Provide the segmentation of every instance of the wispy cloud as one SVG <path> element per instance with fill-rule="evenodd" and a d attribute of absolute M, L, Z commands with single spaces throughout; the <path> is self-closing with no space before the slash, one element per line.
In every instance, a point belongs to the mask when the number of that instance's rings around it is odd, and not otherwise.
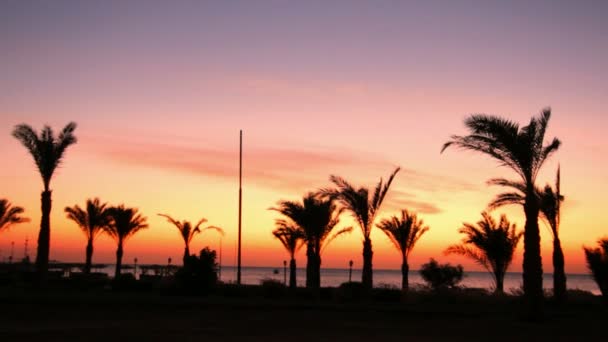
<path fill-rule="evenodd" d="M 244 153 L 243 160 L 244 167 L 243 176 L 248 183 L 255 186 L 300 193 L 327 185 L 329 174 L 339 174 L 356 184 L 364 180 L 371 181 L 370 187 L 382 176 L 386 177 L 395 165 L 382 157 L 344 149 L 303 148 L 254 146 L 248 146 Z M 122 163 L 138 166 L 170 170 L 213 177 L 235 179 L 238 175 L 238 148 L 199 146 L 192 142 L 185 144 L 169 144 L 152 141 L 126 141 L 102 139 L 95 139 L 94 150 L 103 157 Z M 419 193 L 431 193 L 439 191 L 467 191 L 477 189 L 472 184 L 412 169 L 402 168 L 398 176 L 397 186 L 390 190 L 387 200 L 387 206 L 400 209 L 406 207 L 423 213 L 434 214 L 442 211 L 431 203 L 421 199 Z M 408 188 L 408 193 L 399 188 Z"/>
<path fill-rule="evenodd" d="M 406 208 L 413 211 L 420 213 L 427 214 L 437 214 L 442 212 L 443 210 L 438 207 L 434 204 L 424 200 L 421 200 L 418 195 L 397 189 L 392 189 L 389 193 L 386 199 L 386 209 L 393 210 L 400 210 Z"/>

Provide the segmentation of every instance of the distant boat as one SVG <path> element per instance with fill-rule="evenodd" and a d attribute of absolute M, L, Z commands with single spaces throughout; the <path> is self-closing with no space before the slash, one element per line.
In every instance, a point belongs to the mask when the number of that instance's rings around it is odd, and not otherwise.
<path fill-rule="evenodd" d="M 274 269 L 273 272 L 273 274 L 277 275 L 278 274 L 281 272 L 277 269 Z"/>

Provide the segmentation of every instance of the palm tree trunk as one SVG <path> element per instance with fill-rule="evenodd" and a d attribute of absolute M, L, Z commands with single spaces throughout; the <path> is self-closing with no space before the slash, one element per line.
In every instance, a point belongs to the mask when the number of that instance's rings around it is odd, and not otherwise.
<path fill-rule="evenodd" d="M 92 237 L 88 239 L 88 240 L 86 248 L 86 259 L 85 263 L 84 272 L 86 274 L 90 274 L 91 270 L 92 263 L 93 247 L 93 239 Z"/>
<path fill-rule="evenodd" d="M 409 288 L 409 266 L 407 262 L 404 257 L 401 270 L 402 272 L 402 290 L 403 290 L 407 291 Z"/>
<path fill-rule="evenodd" d="M 320 252 L 316 252 L 314 258 L 314 288 L 316 289 L 320 289 L 320 277 L 321 257 L 319 253 Z"/>
<path fill-rule="evenodd" d="M 51 191 L 45 188 L 45 191 L 42 192 L 41 197 L 41 208 L 42 214 L 38 239 L 36 262 L 37 271 L 38 271 L 39 280 L 42 284 L 46 283 L 48 268 L 50 241 L 50 215 L 52 203 L 51 195 Z"/>
<path fill-rule="evenodd" d="M 116 253 L 116 260 L 115 275 L 114 279 L 119 279 L 121 272 L 122 261 L 123 253 L 123 249 L 122 242 L 119 242 L 118 247 Z"/>
<path fill-rule="evenodd" d="M 543 287 L 542 268 L 542 262 L 540 246 L 540 235 L 538 222 L 539 208 L 533 188 L 529 190 L 525 201 L 524 208 L 526 219 L 524 235 L 523 281 L 524 293 L 525 301 L 527 305 L 527 313 L 530 319 L 536 320 L 542 318 Z"/>
<path fill-rule="evenodd" d="M 501 271 L 495 271 L 494 274 L 496 284 L 495 293 L 496 294 L 504 294 L 504 275 L 506 274 L 499 272 Z"/>
<path fill-rule="evenodd" d="M 306 287 L 309 288 L 313 288 L 314 282 L 314 253 L 313 249 L 312 244 L 308 244 L 307 246 L 307 250 L 306 254 L 307 254 L 306 276 Z"/>
<path fill-rule="evenodd" d="M 185 266 L 188 258 L 190 256 L 189 247 L 190 246 L 186 245 L 184 251 L 183 261 L 183 265 Z"/>
<path fill-rule="evenodd" d="M 297 287 L 296 278 L 296 261 L 292 254 L 292 257 L 290 261 L 290 273 L 289 284 L 289 288 L 294 289 Z"/>
<path fill-rule="evenodd" d="M 370 237 L 365 237 L 363 245 L 363 259 L 362 280 L 362 284 L 365 289 L 371 290 L 373 286 L 373 277 L 372 260 L 373 256 L 372 243 Z"/>
<path fill-rule="evenodd" d="M 553 243 L 553 261 L 554 273 L 553 277 L 554 297 L 556 301 L 561 302 L 565 299 L 567 286 L 566 286 L 565 263 L 563 251 L 561 246 L 561 242 L 557 236 L 557 232 L 554 232 L 555 235 Z"/>

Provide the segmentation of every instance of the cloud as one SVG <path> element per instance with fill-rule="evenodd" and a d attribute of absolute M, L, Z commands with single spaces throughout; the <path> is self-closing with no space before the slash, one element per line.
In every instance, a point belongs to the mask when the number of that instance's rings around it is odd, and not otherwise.
<path fill-rule="evenodd" d="M 386 205 L 385 209 L 394 210 L 399 210 L 406 209 L 425 214 L 437 214 L 442 212 L 443 210 L 431 203 L 418 199 L 417 195 L 397 189 L 391 189 L 387 195 L 386 201 Z"/>
<path fill-rule="evenodd" d="M 246 149 L 243 154 L 243 178 L 250 184 L 265 187 L 304 191 L 325 184 L 332 172 L 358 167 L 364 163 L 367 170 L 390 169 L 390 164 L 380 159 L 353 151 L 313 149 L 253 146 Z M 213 177 L 237 179 L 238 174 L 238 149 L 184 145 L 176 145 L 154 142 L 124 142 L 104 139 L 102 143 L 95 143 L 95 151 L 103 157 L 126 164 L 163 169 L 167 169 Z"/>
<path fill-rule="evenodd" d="M 396 166 L 380 156 L 345 149 L 253 146 L 249 145 L 243 153 L 243 178 L 249 184 L 254 186 L 301 193 L 328 185 L 329 174 L 340 174 L 355 184 L 367 184 L 361 182 L 369 182 L 369 186 L 373 186 L 380 176 L 385 177 Z M 161 143 L 157 141 L 122 141 L 115 139 L 88 138 L 93 142 L 95 152 L 104 158 L 131 165 L 176 171 L 212 177 L 235 179 L 238 177 L 238 147 L 233 148 L 195 145 L 201 143 L 191 142 L 179 144 Z M 417 192 L 456 191 L 468 191 L 478 189 L 471 184 L 450 178 L 406 168 L 402 168 L 387 199 L 388 205 L 395 208 L 409 208 L 424 213 L 437 213 L 442 211 L 431 203 L 419 200 L 417 196 L 398 189 L 403 188 Z"/>

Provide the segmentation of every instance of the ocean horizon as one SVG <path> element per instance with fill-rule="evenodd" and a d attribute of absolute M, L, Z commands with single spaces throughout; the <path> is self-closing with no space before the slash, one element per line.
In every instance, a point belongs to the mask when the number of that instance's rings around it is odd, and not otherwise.
<path fill-rule="evenodd" d="M 251 285 L 259 285 L 263 280 L 270 279 L 282 282 L 289 277 L 289 269 L 286 270 L 286 276 L 283 268 L 263 266 L 242 266 L 241 283 Z M 493 280 L 490 273 L 481 271 L 465 271 L 463 279 L 459 285 L 469 288 L 476 288 L 493 289 Z M 568 289 L 587 291 L 600 296 L 600 290 L 590 274 L 583 274 L 571 273 L 567 275 Z M 336 287 L 345 282 L 349 282 L 349 269 L 339 268 L 321 268 L 321 287 Z M 374 269 L 374 287 L 394 287 L 399 288 L 401 284 L 401 271 L 397 269 Z M 506 293 L 517 291 L 522 288 L 523 281 L 521 272 L 506 272 L 504 283 Z M 226 283 L 236 283 L 237 266 L 222 266 L 218 273 L 219 280 Z M 417 270 L 410 270 L 409 275 L 410 287 L 424 286 L 424 281 Z M 543 286 L 547 291 L 552 289 L 553 273 L 543 273 Z M 297 286 L 305 286 L 305 268 L 297 268 Z M 114 276 L 114 264 L 104 264 L 106 267 L 92 270 Z M 361 269 L 352 269 L 352 281 L 361 281 Z M 128 264 L 122 273 L 134 273 L 133 265 Z M 137 275 L 141 275 L 141 268 L 153 265 L 137 265 Z"/>

